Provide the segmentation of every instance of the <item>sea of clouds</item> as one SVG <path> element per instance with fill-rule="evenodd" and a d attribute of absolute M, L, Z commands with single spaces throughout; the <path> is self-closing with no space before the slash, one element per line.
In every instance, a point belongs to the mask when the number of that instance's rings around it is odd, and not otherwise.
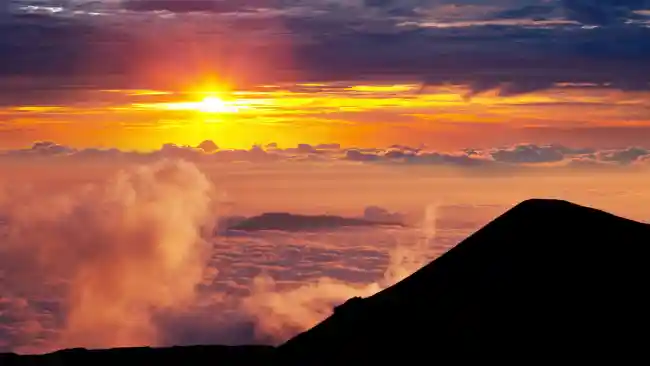
<path fill-rule="evenodd" d="M 177 145 L 172 143 L 163 144 L 159 150 L 144 152 L 128 151 L 116 149 L 100 149 L 94 148 L 78 149 L 51 141 L 38 141 L 28 148 L 0 151 L 0 159 L 33 158 L 65 158 L 75 160 L 101 159 L 106 160 L 139 161 L 153 161 L 163 158 L 174 158 L 197 162 L 244 162 L 271 163 L 280 161 L 291 162 L 346 162 L 391 165 L 445 166 L 462 168 L 547 167 L 589 168 L 600 167 L 647 167 L 650 160 L 650 150 L 644 147 L 632 146 L 613 148 L 578 148 L 556 144 L 539 144 L 525 143 L 487 148 L 467 148 L 454 151 L 440 151 L 423 146 L 418 147 L 399 145 L 384 147 L 366 148 L 344 147 L 338 144 L 299 144 L 294 147 L 281 148 L 275 143 L 253 146 L 249 149 L 222 149 L 214 141 L 206 140 L 196 146 Z"/>
<path fill-rule="evenodd" d="M 182 159 L 164 158 L 110 165 L 75 161 L 64 164 L 59 159 L 3 161 L 0 188 L 0 351 L 37 353 L 72 347 L 100 348 L 122 346 L 200 344 L 278 344 L 329 316 L 335 306 L 354 296 L 369 296 L 409 275 L 521 199 L 532 197 L 568 198 L 582 204 L 590 204 L 638 219 L 650 217 L 646 174 L 642 172 L 595 174 L 516 176 L 507 171 L 499 176 L 455 176 L 386 167 L 361 166 L 336 168 L 329 163 L 313 170 L 283 165 L 225 165 L 231 170 L 209 170 L 209 166 Z M 352 228 L 315 232 L 279 232 L 227 233 L 215 229 L 219 219 L 230 214 L 232 208 L 224 199 L 222 180 L 229 180 L 234 198 L 248 205 L 269 198 L 253 211 L 282 208 L 313 207 L 315 202 L 328 201 L 331 207 L 353 205 L 359 213 L 368 205 L 410 202 L 416 212 L 407 228 Z"/>
<path fill-rule="evenodd" d="M 427 206 L 419 227 L 408 229 L 353 229 L 330 232 L 294 233 L 271 232 L 242 235 L 215 235 L 214 226 L 220 216 L 219 193 L 212 182 L 194 163 L 165 159 L 153 163 L 132 166 L 120 170 L 108 179 L 48 195 L 27 186 L 5 185 L 0 192 L 1 229 L 0 244 L 0 351 L 43 352 L 65 347 L 108 347 L 140 345 L 278 343 L 312 326 L 329 315 L 333 307 L 353 296 L 368 296 L 404 278 L 454 242 L 449 238 L 442 247 L 435 244 L 436 204 Z"/>

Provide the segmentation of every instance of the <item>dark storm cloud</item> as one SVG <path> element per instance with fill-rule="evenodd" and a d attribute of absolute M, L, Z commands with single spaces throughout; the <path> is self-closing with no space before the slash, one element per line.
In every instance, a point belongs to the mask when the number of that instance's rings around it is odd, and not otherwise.
<path fill-rule="evenodd" d="M 650 8 L 650 1 L 646 0 L 560 0 L 567 13 L 568 18 L 586 24 L 605 25 L 624 22 L 635 17 L 633 11 L 646 9 Z"/>
<path fill-rule="evenodd" d="M 119 6 L 142 15 L 129 22 L 119 14 L 112 15 L 120 27 L 109 27 L 92 19 L 58 18 L 47 16 L 1 16 L 0 26 L 0 75 L 52 76 L 93 74 L 132 76 L 139 70 L 136 66 L 143 62 L 175 60 L 180 65 L 185 58 L 196 57 L 198 48 L 203 56 L 202 65 L 215 65 L 230 53 L 209 53 L 213 45 L 200 43 L 210 38 L 222 42 L 234 39 L 252 41 L 278 30 L 290 40 L 290 49 L 284 52 L 291 55 L 294 72 L 288 77 L 290 81 L 359 79 L 386 76 L 416 80 L 429 84 L 455 83 L 472 86 L 468 97 L 492 89 L 498 89 L 501 96 L 509 96 L 548 88 L 557 83 L 593 83 L 624 90 L 646 90 L 650 88 L 650 77 L 646 67 L 650 62 L 650 29 L 634 11 L 650 8 L 648 0 L 591 1 L 583 0 L 505 0 L 490 2 L 466 0 L 451 1 L 407 0 L 313 1 L 290 0 L 252 1 L 214 0 L 127 0 Z M 165 32 L 175 37 L 157 36 L 156 52 L 140 42 L 140 32 L 147 28 L 149 11 L 163 10 L 180 15 L 190 12 L 201 12 L 215 16 L 207 29 L 201 29 L 191 20 L 170 20 Z M 424 27 L 427 21 L 454 18 L 462 25 L 453 27 Z M 275 82 L 283 65 L 278 63 L 264 73 L 265 82 Z M 174 33 L 176 23 L 191 24 L 196 34 L 185 32 L 183 38 Z M 574 24 L 541 24 L 541 19 L 570 19 Z M 258 54 L 263 54 L 263 49 L 275 50 L 274 42 L 261 42 Z M 472 13 L 471 9 L 488 7 L 498 11 Z M 513 20 L 508 25 L 488 23 L 504 19 Z M 262 8 L 275 8 L 276 12 L 258 11 Z M 213 28 L 228 23 L 220 33 Z"/>
<path fill-rule="evenodd" d="M 647 0 L 558 0 L 556 1 L 539 1 L 518 7 L 498 11 L 490 15 L 491 18 L 500 19 L 522 19 L 526 18 L 530 19 L 541 20 L 560 16 L 583 24 L 596 25 L 602 25 L 621 24 L 633 19 L 645 19 L 633 11 L 646 9 L 650 8 L 650 2 Z"/>
<path fill-rule="evenodd" d="M 95 70 L 104 74 L 124 71 L 128 65 L 128 59 L 120 56 L 128 53 L 132 45 L 130 37 L 126 34 L 115 30 L 98 27 L 88 23 L 42 15 L 17 15 L 0 22 L 0 75 L 11 76 L 48 76 L 66 74 L 82 74 L 91 73 Z"/>
<path fill-rule="evenodd" d="M 133 11 L 167 11 L 175 13 L 198 12 L 231 12 L 241 10 L 243 4 L 240 2 L 225 0 L 126 0 L 121 4 L 125 9 Z"/>
<path fill-rule="evenodd" d="M 556 9 L 556 7 L 551 5 L 527 5 L 520 8 L 502 10 L 492 14 L 491 17 L 498 19 L 517 19 L 528 18 L 536 20 L 541 20 L 545 19 L 551 15 Z"/>
<path fill-rule="evenodd" d="M 650 62 L 650 29 L 633 26 L 610 28 L 585 29 L 578 27 L 555 27 L 551 29 L 533 29 L 516 26 L 472 26 L 462 28 L 417 29 L 390 34 L 370 34 L 351 32 L 322 39 L 320 43 L 300 49 L 298 54 L 309 70 L 319 70 L 319 77 L 329 73 L 332 79 L 350 77 L 361 74 L 392 74 L 411 75 L 429 84 L 452 83 L 471 84 L 476 93 L 500 87 L 503 96 L 542 89 L 561 82 L 598 83 L 622 89 L 648 89 L 650 78 L 645 70 Z"/>
<path fill-rule="evenodd" d="M 369 8 L 372 8 L 384 10 L 387 14 L 395 16 L 415 16 L 417 13 L 418 7 L 426 4 L 431 2 L 426 0 L 405 0 L 401 1 L 395 0 L 364 0 L 364 5 Z"/>
<path fill-rule="evenodd" d="M 174 13 L 204 12 L 209 13 L 224 13 L 254 11 L 260 9 L 284 9 L 311 3 L 309 1 L 301 0 L 247 0 L 243 1 L 239 0 L 125 0 L 121 2 L 121 7 L 126 10 L 139 12 L 160 11 L 166 11 Z M 320 2 L 316 1 L 317 5 Z"/>

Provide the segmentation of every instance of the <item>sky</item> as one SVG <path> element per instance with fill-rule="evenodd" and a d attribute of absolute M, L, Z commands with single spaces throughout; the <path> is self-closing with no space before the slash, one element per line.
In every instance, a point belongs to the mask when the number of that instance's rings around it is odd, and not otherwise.
<path fill-rule="evenodd" d="M 211 344 L 277 344 L 318 323 L 349 297 L 370 295 L 401 280 L 519 202 L 533 197 L 563 199 L 650 223 L 650 11 L 649 0 L 247 0 L 13 0 L 0 0 L 0 352 L 38 353 L 69 347 Z M 365 217 L 367 208 L 404 218 L 406 228 L 364 228 L 309 232 L 231 233 L 220 229 L 221 219 L 274 212 Z"/>
<path fill-rule="evenodd" d="M 339 143 L 347 147 L 382 148 L 396 144 L 447 151 L 468 148 L 492 148 L 522 143 L 561 144 L 576 148 L 603 148 L 650 147 L 647 141 L 649 118 L 650 2 L 642 0 L 496 0 L 406 0 L 250 0 L 130 0 L 126 1 L 42 0 L 0 1 L 0 78 L 0 145 L 6 149 L 25 148 L 40 140 L 79 148 L 115 148 L 144 151 L 157 149 L 166 143 L 195 146 L 204 140 L 214 140 L 219 147 L 240 149 L 275 143 L 285 148 L 305 144 Z"/>

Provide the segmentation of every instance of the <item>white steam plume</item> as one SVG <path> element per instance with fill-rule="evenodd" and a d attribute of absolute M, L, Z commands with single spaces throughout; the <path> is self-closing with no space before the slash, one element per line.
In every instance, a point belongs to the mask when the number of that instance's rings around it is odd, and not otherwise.
<path fill-rule="evenodd" d="M 308 329 L 331 314 L 334 306 L 340 304 L 353 296 L 367 297 L 402 280 L 425 265 L 430 258 L 430 244 L 436 235 L 437 205 L 431 203 L 426 208 L 421 228 L 420 237 L 410 244 L 399 243 L 389 252 L 389 263 L 382 279 L 376 282 L 364 285 L 354 285 L 330 278 L 322 278 L 316 281 L 291 290 L 280 291 L 276 288 L 273 279 L 267 276 L 261 276 L 255 279 L 252 295 L 243 301 L 243 306 L 255 319 L 256 335 L 258 339 L 271 340 L 278 343 L 300 332 Z"/>
<path fill-rule="evenodd" d="M 13 291 L 26 298 L 31 298 L 29 291 L 63 284 L 66 301 L 64 321 L 59 347 L 106 347 L 157 344 L 159 336 L 153 318 L 158 310 L 165 311 L 183 308 L 194 301 L 195 288 L 202 280 L 209 247 L 201 237 L 201 232 L 215 216 L 211 183 L 194 165 L 180 161 L 161 161 L 150 166 L 143 166 L 122 172 L 105 184 L 88 186 L 69 195 L 50 197 L 27 193 L 20 196 L 0 197 L 0 202 L 7 230 L 0 244 L 0 250 L 6 283 L 15 285 Z"/>
<path fill-rule="evenodd" d="M 243 298 L 209 291 L 196 294 L 197 285 L 214 279 L 214 268 L 208 268 L 208 261 L 214 253 L 201 234 L 205 232 L 212 234 L 217 215 L 214 190 L 210 181 L 192 164 L 181 161 L 161 161 L 154 164 L 125 170 L 105 183 L 87 186 L 69 194 L 49 195 L 27 189 L 0 192 L 0 225 L 6 232 L 0 232 L 0 285 L 4 298 L 27 299 L 21 303 L 25 309 L 34 309 L 45 294 L 51 299 L 64 298 L 62 309 L 46 311 L 61 313 L 57 333 L 40 347 L 37 339 L 45 328 L 53 328 L 47 319 L 31 317 L 44 324 L 29 324 L 30 335 L 21 339 L 31 347 L 18 349 L 15 343 L 11 349 L 23 352 L 42 352 L 65 347 L 102 347 L 204 343 L 278 343 L 314 325 L 331 314 L 333 307 L 354 296 L 369 296 L 397 282 L 418 269 L 430 259 L 430 241 L 436 236 L 436 205 L 427 206 L 418 239 L 400 243 L 389 253 L 389 264 L 383 277 L 370 284 L 352 284 L 330 278 L 322 278 L 290 290 L 279 289 L 271 277 L 261 276 L 253 281 L 249 295 Z"/>

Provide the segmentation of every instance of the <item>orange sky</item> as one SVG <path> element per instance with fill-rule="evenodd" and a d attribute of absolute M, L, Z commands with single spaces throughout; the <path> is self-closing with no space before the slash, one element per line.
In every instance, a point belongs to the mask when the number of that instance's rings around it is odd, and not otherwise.
<path fill-rule="evenodd" d="M 463 97 L 465 89 L 453 86 L 428 88 L 418 95 L 419 86 L 415 84 L 332 83 L 325 84 L 272 85 L 248 90 L 229 90 L 203 87 L 180 91 L 122 90 L 88 90 L 72 93 L 56 99 L 57 103 L 47 104 L 37 98 L 26 98 L 23 104 L 0 107 L 0 118 L 5 122 L 0 128 L 0 145 L 6 148 L 26 147 L 39 140 L 49 140 L 75 147 L 117 147 L 123 149 L 146 150 L 159 148 L 164 143 L 195 145 L 206 139 L 213 139 L 221 148 L 247 148 L 253 145 L 275 142 L 284 147 L 293 146 L 299 143 L 340 143 L 346 146 L 385 146 L 393 144 L 427 145 L 437 149 L 489 146 L 522 142 L 559 143 L 570 145 L 639 145 L 644 143 L 643 132 L 650 132 L 650 93 L 571 87 L 511 97 L 500 97 L 488 92 L 467 101 Z M 203 102 L 205 97 L 212 98 L 212 104 Z"/>

